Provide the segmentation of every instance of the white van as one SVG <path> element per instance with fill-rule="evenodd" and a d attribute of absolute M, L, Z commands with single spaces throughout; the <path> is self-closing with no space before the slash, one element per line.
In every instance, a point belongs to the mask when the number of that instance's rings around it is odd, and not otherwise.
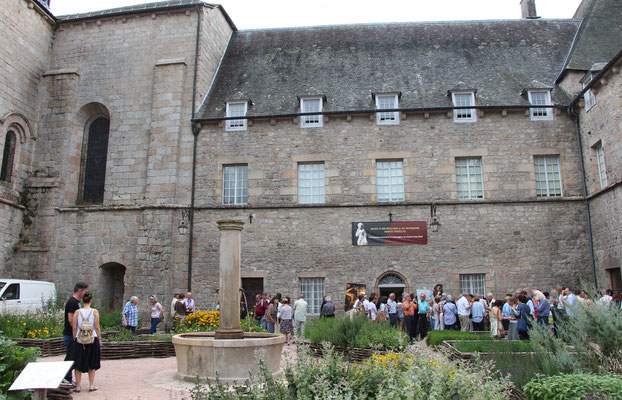
<path fill-rule="evenodd" d="M 42 281 L 27 280 L 5 279 L 0 278 L 0 314 L 21 314 L 35 312 L 42 309 L 47 303 L 56 299 L 56 291 L 54 283 Z"/>

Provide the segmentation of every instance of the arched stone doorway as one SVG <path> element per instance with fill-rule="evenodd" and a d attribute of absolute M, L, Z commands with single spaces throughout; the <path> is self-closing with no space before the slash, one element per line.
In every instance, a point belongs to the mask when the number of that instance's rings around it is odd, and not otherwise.
<path fill-rule="evenodd" d="M 377 287 L 381 297 L 386 296 L 388 297 L 390 293 L 395 293 L 396 299 L 400 299 L 402 295 L 405 291 L 407 287 L 406 280 L 402 275 L 396 272 L 387 272 L 380 276 L 377 282 Z"/>
<path fill-rule="evenodd" d="M 126 267 L 118 263 L 107 263 L 100 266 L 99 292 L 98 290 L 99 303 L 101 307 L 112 309 L 119 309 L 123 306 L 124 300 L 124 279 Z"/>

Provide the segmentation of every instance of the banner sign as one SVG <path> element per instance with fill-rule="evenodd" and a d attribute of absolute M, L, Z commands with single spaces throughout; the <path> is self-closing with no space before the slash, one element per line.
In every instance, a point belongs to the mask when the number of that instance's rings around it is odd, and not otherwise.
<path fill-rule="evenodd" d="M 427 221 L 396 221 L 392 222 L 352 222 L 352 244 L 356 246 L 375 245 L 373 246 L 394 245 L 411 245 L 416 244 L 423 245 L 427 244 Z"/>

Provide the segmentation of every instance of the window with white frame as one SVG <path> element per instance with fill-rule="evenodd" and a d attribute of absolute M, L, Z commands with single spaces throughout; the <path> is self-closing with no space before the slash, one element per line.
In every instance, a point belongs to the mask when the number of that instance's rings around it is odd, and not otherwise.
<path fill-rule="evenodd" d="M 323 97 L 309 97 L 305 98 L 300 98 L 300 109 L 301 113 L 306 113 L 321 112 L 323 109 Z M 323 115 L 319 114 L 313 115 L 304 115 L 300 117 L 300 127 L 306 128 L 309 127 L 323 127 Z"/>
<path fill-rule="evenodd" d="M 452 92 L 452 99 L 454 107 L 467 107 L 475 105 L 475 93 L 472 91 L 468 91 L 464 92 Z M 454 122 L 475 122 L 477 118 L 476 115 L 476 109 L 462 108 L 464 109 L 454 109 L 453 112 L 454 118 Z"/>
<path fill-rule="evenodd" d="M 456 178 L 458 199 L 464 200 L 475 199 L 480 199 L 484 198 L 483 184 L 482 157 L 465 157 L 463 158 L 456 158 L 455 162 L 456 166 Z"/>
<path fill-rule="evenodd" d="M 325 292 L 325 278 L 299 278 L 299 293 L 303 295 L 308 305 L 308 314 L 313 314 L 317 315 L 320 314 L 322 302 Z"/>
<path fill-rule="evenodd" d="M 561 176 L 560 172 L 559 155 L 550 155 L 548 156 L 534 156 L 534 160 L 536 180 L 536 194 L 540 197 L 551 197 L 562 196 Z"/>
<path fill-rule="evenodd" d="M 376 105 L 377 110 L 387 109 L 395 109 L 399 107 L 398 98 L 398 94 L 377 94 L 375 97 Z M 398 125 L 400 121 L 399 112 L 376 112 L 376 123 L 379 125 Z"/>
<path fill-rule="evenodd" d="M 223 168 L 223 205 L 232 205 L 247 204 L 248 188 L 248 165 L 225 165 Z"/>
<path fill-rule="evenodd" d="M 478 294 L 481 296 L 485 296 L 485 285 L 486 279 L 485 274 L 460 274 L 460 293 L 466 292 L 474 295 Z"/>
<path fill-rule="evenodd" d="M 603 149 L 602 142 L 599 142 L 595 149 L 599 176 L 600 187 L 603 188 L 608 185 L 607 177 L 606 168 Z"/>
<path fill-rule="evenodd" d="M 325 166 L 323 162 L 319 163 L 298 163 L 298 201 L 300 204 L 325 203 Z"/>
<path fill-rule="evenodd" d="M 551 92 L 548 90 L 529 90 L 528 93 L 529 100 L 532 105 L 544 106 L 545 105 L 551 105 Z M 530 110 L 531 120 L 537 121 L 538 120 L 553 120 L 553 109 L 551 108 L 537 107 L 539 108 L 531 108 Z"/>
<path fill-rule="evenodd" d="M 588 89 L 584 94 L 585 112 L 589 111 L 592 107 L 596 105 L 596 97 L 592 90 Z M 590 83 L 595 75 L 594 73 L 589 73 L 583 77 L 581 81 L 583 90 L 590 84 Z"/>
<path fill-rule="evenodd" d="M 377 195 L 377 200 L 381 202 L 404 201 L 404 185 L 403 160 L 378 160 L 376 163 L 376 169 L 377 173 L 376 177 Z"/>
<path fill-rule="evenodd" d="M 241 117 L 246 116 L 248 102 L 228 102 L 226 105 L 226 117 Z M 247 129 L 247 119 L 232 119 L 230 120 L 226 120 L 226 131 L 241 131 Z"/>

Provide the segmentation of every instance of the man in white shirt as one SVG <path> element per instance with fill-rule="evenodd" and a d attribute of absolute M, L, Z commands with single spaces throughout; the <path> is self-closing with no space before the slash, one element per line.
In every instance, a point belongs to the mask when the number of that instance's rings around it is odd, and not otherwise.
<path fill-rule="evenodd" d="M 578 301 L 577 298 L 570 288 L 566 288 L 564 292 L 565 294 L 563 301 L 566 313 L 569 317 L 574 317 L 575 313 L 574 308 Z"/>
<path fill-rule="evenodd" d="M 462 296 L 456 303 L 458 314 L 459 319 L 461 327 L 461 331 L 469 332 L 470 327 L 470 313 L 471 303 L 469 300 L 469 294 L 465 291 Z"/>
<path fill-rule="evenodd" d="M 186 315 L 193 313 L 195 310 L 195 302 L 192 298 L 192 294 L 191 292 L 187 292 L 186 298 L 183 300 L 184 302 L 185 309 Z"/>
<path fill-rule="evenodd" d="M 175 304 L 177 303 L 178 299 L 178 295 L 179 294 L 175 293 L 173 298 L 171 304 L 170 314 L 171 318 L 174 318 L 175 314 Z"/>
<path fill-rule="evenodd" d="M 389 298 L 387 302 L 389 318 L 391 326 L 396 327 L 398 322 L 397 315 L 397 303 L 395 300 L 396 296 L 394 293 L 390 293 Z"/>
<path fill-rule="evenodd" d="M 603 291 L 603 295 L 598 301 L 599 304 L 606 306 L 610 306 L 612 302 L 612 292 L 610 289 L 606 289 L 608 290 Z"/>
<path fill-rule="evenodd" d="M 294 303 L 293 308 L 294 312 L 295 332 L 295 340 L 297 341 L 303 337 L 304 331 L 304 327 L 306 322 L 307 316 L 308 303 L 304 299 L 304 295 L 300 294 L 298 300 Z"/>

